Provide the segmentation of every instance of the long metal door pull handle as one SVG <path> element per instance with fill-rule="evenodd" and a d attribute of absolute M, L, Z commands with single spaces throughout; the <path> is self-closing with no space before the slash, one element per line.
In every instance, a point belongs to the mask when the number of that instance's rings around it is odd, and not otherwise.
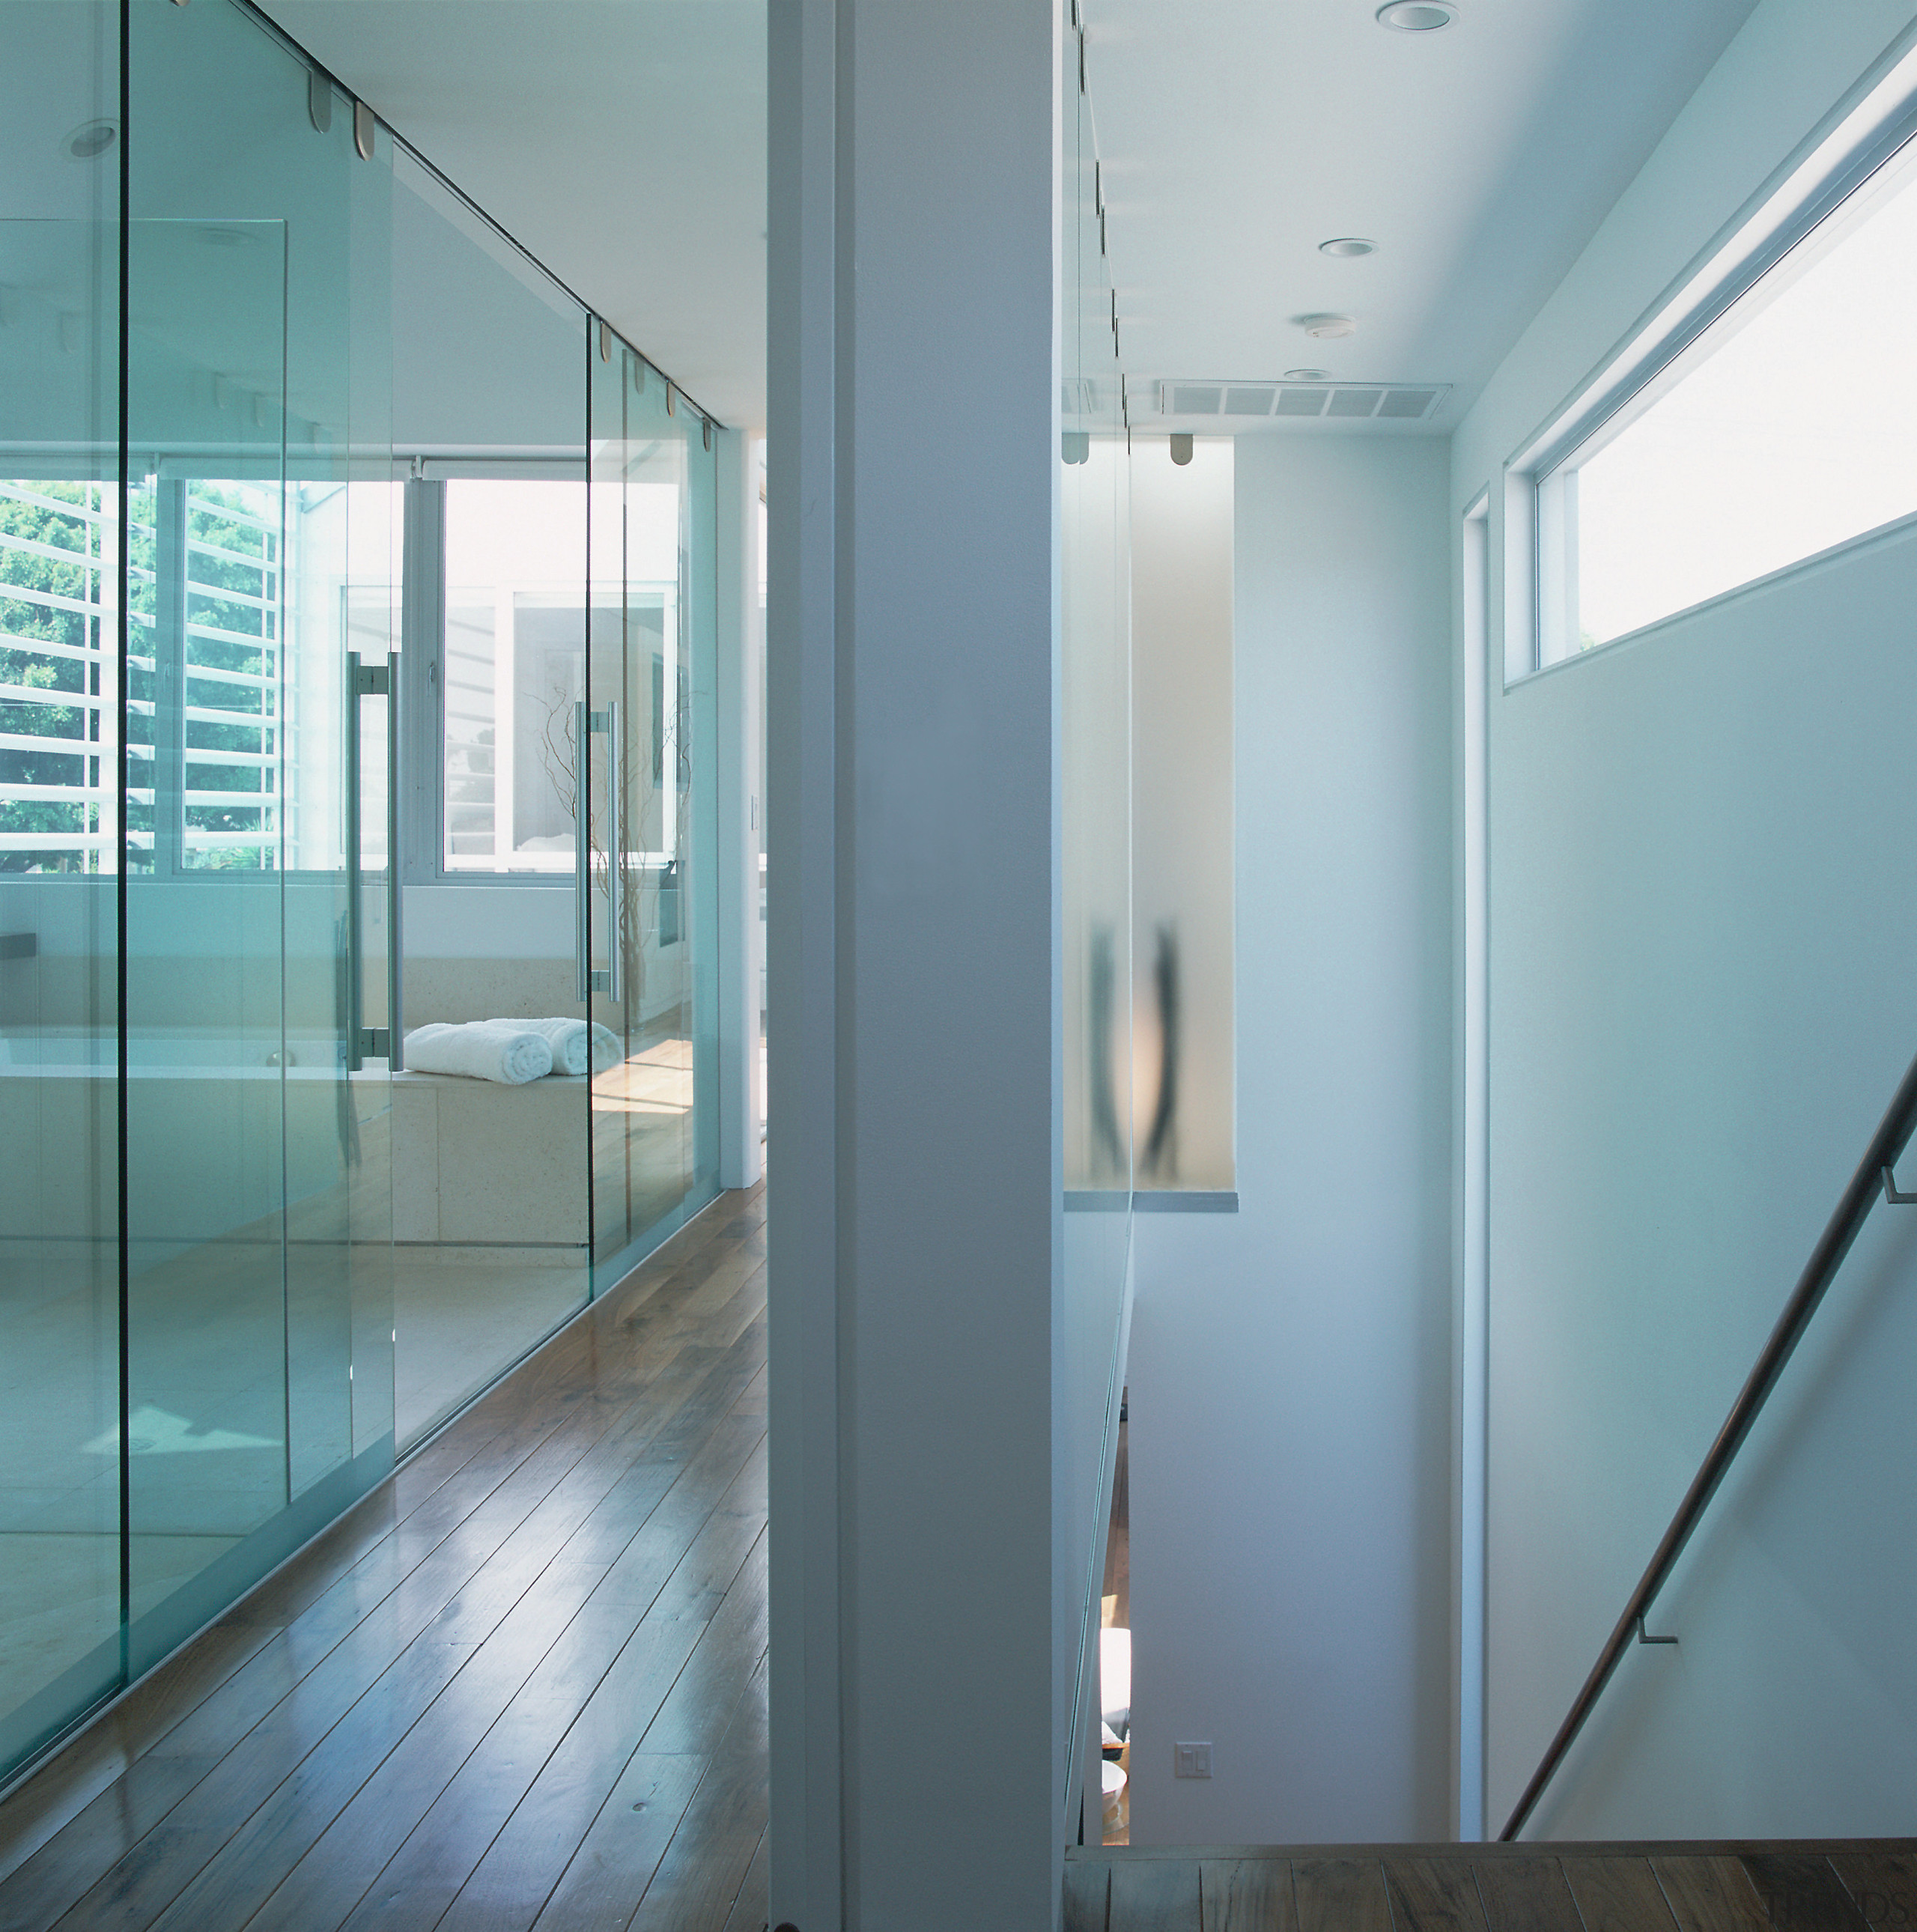
<path fill-rule="evenodd" d="M 582 1004 L 590 1000 L 591 991 L 589 824 L 586 766 L 590 717 L 585 702 L 580 700 L 574 706 L 574 773 L 576 944 L 578 976 L 578 997 Z"/>

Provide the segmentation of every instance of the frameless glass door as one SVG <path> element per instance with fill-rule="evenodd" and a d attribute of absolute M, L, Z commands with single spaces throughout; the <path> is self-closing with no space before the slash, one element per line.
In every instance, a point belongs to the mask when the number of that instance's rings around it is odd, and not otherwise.
<path fill-rule="evenodd" d="M 402 1445 L 437 1425 L 584 1305 L 590 1292 L 589 1086 L 578 940 L 579 706 L 585 694 L 587 620 L 584 312 L 423 167 L 404 157 L 396 170 L 394 242 L 394 442 L 406 476 L 402 789 L 405 826 L 404 1024 L 407 1028 L 538 1022 L 556 1030 L 561 1050 L 550 1071 L 514 1083 L 461 1075 L 415 1058 L 394 1080 L 397 1420 Z"/>
<path fill-rule="evenodd" d="M 118 406 L 118 28 L 117 7 L 68 0 L 0 9 L 0 112 L 8 164 L 0 173 L 0 1148 L 6 1150 L 0 1226 L 0 1773 L 116 1685 L 121 1670 L 117 1064 L 119 427 Z"/>
<path fill-rule="evenodd" d="M 713 438 L 709 425 L 658 374 L 602 326 L 589 364 L 592 413 L 591 615 L 586 711 L 592 849 L 586 897 L 593 1018 L 612 1044 L 592 1082 L 595 1284 L 607 1287 L 716 1190 L 716 1126 L 696 1098 L 712 1090 L 716 1049 L 708 868 L 716 829 L 707 823 L 712 784 Z"/>
<path fill-rule="evenodd" d="M 279 1558 L 391 1462 L 388 1042 L 371 1037 L 386 931 L 367 903 L 385 882 L 385 666 L 394 536 L 387 413 L 391 364 L 380 344 L 390 170 L 327 88 L 240 10 L 134 0 L 128 14 L 133 100 L 143 132 L 128 224 L 127 378 L 130 490 L 125 1034 L 128 1665 L 137 1671 Z M 362 685 L 350 677 L 350 652 L 381 676 Z"/>

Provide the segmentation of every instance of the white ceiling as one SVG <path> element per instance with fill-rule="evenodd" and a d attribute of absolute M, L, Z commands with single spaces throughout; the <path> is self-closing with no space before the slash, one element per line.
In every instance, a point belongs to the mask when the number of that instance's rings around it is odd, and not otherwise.
<path fill-rule="evenodd" d="M 1454 26 L 1424 35 L 1382 29 L 1373 0 L 1085 0 L 1088 75 L 1101 157 L 1124 365 L 1137 376 L 1269 380 L 1295 366 L 1321 367 L 1337 378 L 1453 383 L 1448 404 L 1425 431 L 1448 430 L 1578 254 L 1753 7 L 1755 0 L 1462 0 Z M 1360 326 L 1342 341 L 1309 338 L 1292 318 L 1319 310 L 1351 314 Z M 1354 234 L 1380 243 L 1376 256 L 1340 261 L 1317 252 L 1322 240 Z"/>
<path fill-rule="evenodd" d="M 703 406 L 724 423 L 758 428 L 765 422 L 765 0 L 271 0 L 265 9 L 282 27 Z"/>
<path fill-rule="evenodd" d="M 1452 393 L 1424 432 L 1448 430 L 1568 266 L 1753 6 L 1755 0 L 1462 0 L 1456 25 L 1432 35 L 1394 34 L 1375 24 L 1376 0 L 1084 0 L 1090 82 L 1104 171 L 1125 366 L 1135 376 L 1269 380 L 1300 365 L 1356 380 L 1450 382 Z M 706 407 L 727 422 L 764 422 L 765 0 L 266 0 L 280 24 Z M 1309 339 L 1291 319 L 1318 310 L 1354 314 L 1359 332 L 1342 342 Z M 1340 262 L 1317 253 L 1320 240 L 1355 232 L 1382 244 L 1375 256 Z"/>

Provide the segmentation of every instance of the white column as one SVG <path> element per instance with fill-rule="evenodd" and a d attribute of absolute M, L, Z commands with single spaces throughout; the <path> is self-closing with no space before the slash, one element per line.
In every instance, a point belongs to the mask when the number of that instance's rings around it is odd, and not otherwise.
<path fill-rule="evenodd" d="M 1052 1656 L 1052 1378 L 1059 1255 L 1055 610 L 1058 16 L 1052 0 L 772 0 L 770 53 L 770 1126 L 768 1146 L 772 1322 L 772 1921 L 806 1931 L 1024 1932 L 1055 1923 L 1060 1852 Z"/>
<path fill-rule="evenodd" d="M 759 1083 L 759 973 L 761 940 L 758 862 L 760 711 L 758 568 L 758 439 L 736 429 L 718 431 L 716 455 L 718 516 L 717 705 L 720 1184 L 726 1188 L 750 1187 L 762 1172 Z"/>

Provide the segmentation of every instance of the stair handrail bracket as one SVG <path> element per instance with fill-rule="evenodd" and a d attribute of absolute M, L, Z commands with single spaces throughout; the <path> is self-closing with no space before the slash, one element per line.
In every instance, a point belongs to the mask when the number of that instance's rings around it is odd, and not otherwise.
<path fill-rule="evenodd" d="M 1870 1214 L 1880 1198 L 1902 1204 L 1917 1198 L 1898 1192 L 1891 1174 L 1917 1129 L 1917 1059 L 1914 1059 L 1831 1219 L 1827 1223 L 1772 1333 L 1600 1654 L 1498 1837 L 1501 1842 L 1515 1841 L 1600 1699 L 1627 1649 L 1640 1640 L 1652 1603 L 1670 1576 L 1768 1399 Z"/>

